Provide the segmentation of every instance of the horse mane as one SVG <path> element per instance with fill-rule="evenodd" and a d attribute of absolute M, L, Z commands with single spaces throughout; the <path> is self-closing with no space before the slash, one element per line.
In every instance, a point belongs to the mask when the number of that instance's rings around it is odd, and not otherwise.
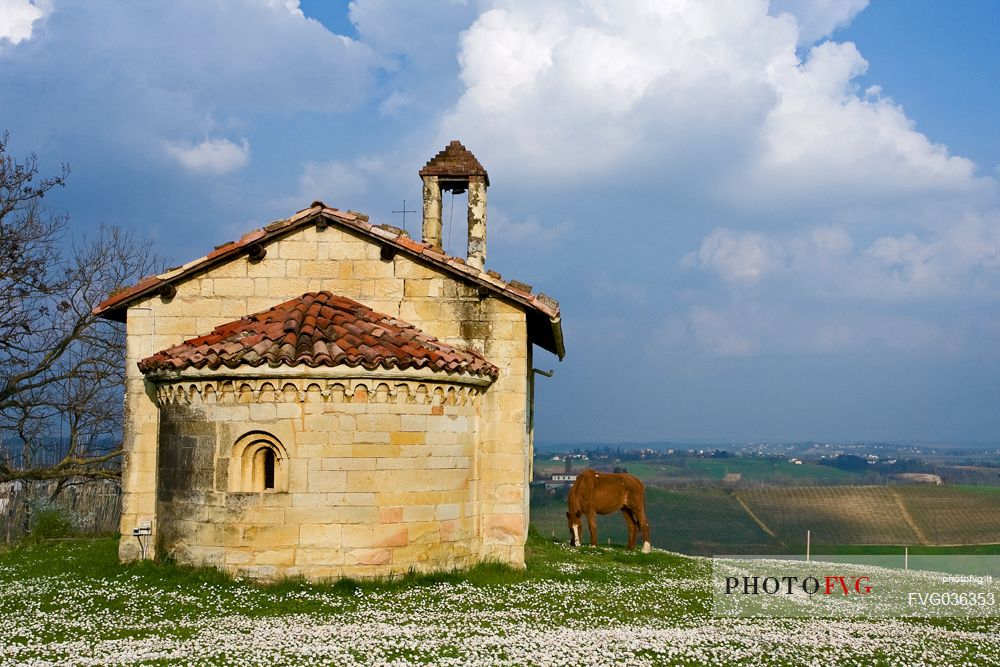
<path fill-rule="evenodd" d="M 582 510 L 584 499 L 592 497 L 598 476 L 598 472 L 590 467 L 579 473 L 571 488 L 568 497 L 569 510 L 571 514 L 576 514 Z"/>

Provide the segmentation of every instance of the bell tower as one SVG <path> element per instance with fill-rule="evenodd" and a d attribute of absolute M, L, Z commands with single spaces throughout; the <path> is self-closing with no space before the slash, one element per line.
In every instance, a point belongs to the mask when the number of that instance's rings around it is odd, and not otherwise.
<path fill-rule="evenodd" d="M 467 219 L 468 223 L 467 264 L 480 270 L 484 268 L 486 253 L 486 191 L 489 185 L 488 174 L 473 154 L 458 141 L 453 140 L 418 172 L 423 182 L 423 220 L 422 233 L 423 241 L 437 247 L 442 247 L 442 192 L 451 191 L 456 194 L 468 192 Z"/>

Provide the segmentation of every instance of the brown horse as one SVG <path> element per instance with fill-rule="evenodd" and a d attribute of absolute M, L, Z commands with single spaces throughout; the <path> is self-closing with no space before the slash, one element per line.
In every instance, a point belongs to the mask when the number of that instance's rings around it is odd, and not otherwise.
<path fill-rule="evenodd" d="M 599 473 L 593 469 L 588 468 L 578 475 L 570 490 L 568 498 L 569 510 L 567 514 L 571 536 L 570 543 L 574 547 L 581 543 L 580 531 L 581 515 L 586 515 L 591 539 L 591 545 L 597 546 L 597 529 L 596 514 L 609 514 L 621 510 L 628 528 L 628 549 L 634 549 L 637 531 L 641 529 L 644 541 L 643 552 L 647 554 L 651 550 L 649 528 L 645 512 L 644 487 L 639 479 L 628 473 Z"/>

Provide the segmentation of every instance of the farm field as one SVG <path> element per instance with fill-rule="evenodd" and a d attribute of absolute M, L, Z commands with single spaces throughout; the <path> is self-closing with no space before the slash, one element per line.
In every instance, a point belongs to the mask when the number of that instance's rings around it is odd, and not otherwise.
<path fill-rule="evenodd" d="M 536 535 L 529 542 L 528 567 L 524 572 L 486 564 L 467 572 L 366 583 L 347 581 L 332 585 L 308 585 L 294 580 L 267 587 L 229 579 L 217 572 L 148 564 L 121 566 L 116 561 L 117 542 L 110 539 L 33 545 L 0 554 L 0 665 L 285 665 L 298 664 L 375 665 L 496 665 L 501 664 L 600 665 L 997 664 L 1000 660 L 1000 634 L 995 620 L 717 618 L 710 615 L 709 561 L 658 551 L 647 555 L 607 547 L 572 549 L 552 544 Z"/>
<path fill-rule="evenodd" d="M 694 555 L 785 553 L 804 552 L 806 530 L 811 530 L 813 550 L 854 545 L 961 546 L 1000 544 L 1000 488 L 975 486 L 963 487 L 913 485 L 865 486 L 774 487 L 729 489 L 721 486 L 680 486 L 667 490 L 648 484 L 647 489 L 647 512 L 654 546 Z M 565 489 L 550 495 L 535 487 L 532 494 L 531 523 L 547 538 L 567 539 Z M 610 541 L 623 544 L 627 537 L 624 521 L 619 514 L 598 517 L 600 544 Z"/>
<path fill-rule="evenodd" d="M 734 493 L 781 541 L 803 543 L 806 530 L 811 530 L 814 544 L 970 545 L 1000 543 L 1000 488 L 975 486 L 967 487 L 953 486 L 896 485 L 892 486 L 853 486 L 740 489 Z"/>

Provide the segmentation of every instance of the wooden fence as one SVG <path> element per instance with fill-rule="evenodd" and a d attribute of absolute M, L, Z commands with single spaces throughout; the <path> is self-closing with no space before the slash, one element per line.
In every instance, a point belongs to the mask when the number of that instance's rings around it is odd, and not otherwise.
<path fill-rule="evenodd" d="M 117 481 L 99 480 L 80 485 L 71 486 L 63 490 L 53 502 L 65 510 L 72 519 L 77 532 L 81 534 L 102 534 L 118 532 L 121 512 L 121 488 Z M 0 483 L 0 541 L 10 543 L 24 537 L 33 499 L 48 498 L 57 482 L 33 482 L 29 486 L 19 481 Z"/>

